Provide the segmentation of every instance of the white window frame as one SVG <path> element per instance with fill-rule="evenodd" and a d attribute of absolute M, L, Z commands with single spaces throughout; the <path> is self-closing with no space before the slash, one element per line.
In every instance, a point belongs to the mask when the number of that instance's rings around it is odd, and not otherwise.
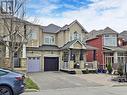
<path fill-rule="evenodd" d="M 83 35 L 79 34 L 76 30 L 70 37 L 71 40 L 80 40 L 81 42 L 82 38 L 81 36 Z"/>
<path fill-rule="evenodd" d="M 105 36 L 104 34 L 104 46 L 117 46 L 117 36 L 115 35 L 110 34 L 106 34 Z"/>
<path fill-rule="evenodd" d="M 37 39 L 37 33 L 32 31 L 31 32 L 29 36 L 30 39 L 35 39 L 33 40 Z"/>
<path fill-rule="evenodd" d="M 48 34 L 44 35 L 44 44 L 53 45 L 55 45 L 55 35 L 46 35 Z M 46 41 L 47 40 L 49 41 Z"/>

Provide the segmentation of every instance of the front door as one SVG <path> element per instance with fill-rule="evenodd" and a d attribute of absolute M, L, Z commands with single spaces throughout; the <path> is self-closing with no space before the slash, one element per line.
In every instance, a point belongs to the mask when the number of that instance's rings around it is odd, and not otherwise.
<path fill-rule="evenodd" d="M 14 67 L 16 68 L 20 67 L 19 56 L 18 52 L 17 51 L 14 55 L 14 60 L 13 58 L 14 62 Z"/>

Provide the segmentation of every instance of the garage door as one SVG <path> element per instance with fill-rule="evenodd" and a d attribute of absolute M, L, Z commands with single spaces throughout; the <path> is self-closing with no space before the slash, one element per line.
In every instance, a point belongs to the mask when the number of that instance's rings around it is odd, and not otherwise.
<path fill-rule="evenodd" d="M 40 70 L 40 57 L 28 57 L 27 62 L 28 66 L 27 67 L 27 71 L 30 72 L 39 72 Z"/>
<path fill-rule="evenodd" d="M 59 69 L 59 58 L 57 57 L 44 57 L 44 71 L 58 71 Z"/>

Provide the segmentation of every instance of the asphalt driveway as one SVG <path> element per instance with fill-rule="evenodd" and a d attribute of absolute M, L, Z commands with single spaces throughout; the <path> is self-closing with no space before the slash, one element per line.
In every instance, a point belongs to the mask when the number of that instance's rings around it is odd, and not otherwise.
<path fill-rule="evenodd" d="M 104 80 L 106 80 L 109 78 L 105 79 L 105 78 L 110 76 L 107 75 L 97 74 L 92 74 L 86 75 L 88 74 L 80 75 L 73 75 L 60 72 L 43 72 L 41 73 L 32 73 L 28 75 L 37 83 L 40 88 L 40 91 L 36 92 L 26 92 L 21 95 L 102 95 L 127 95 L 127 86 L 115 87 L 111 87 L 113 86 L 109 85 L 111 83 Z M 102 84 L 103 80 L 105 83 L 105 84 Z M 105 85 L 106 83 L 107 85 Z"/>
<path fill-rule="evenodd" d="M 33 73 L 29 74 L 29 78 L 30 76 L 34 82 L 37 83 L 37 84 L 40 88 L 40 90 L 44 90 L 57 89 L 69 88 L 84 87 L 92 87 L 103 86 L 99 84 L 94 82 L 89 82 L 84 79 L 81 78 L 76 75 L 67 74 L 62 72 L 41 72 L 39 73 Z"/>

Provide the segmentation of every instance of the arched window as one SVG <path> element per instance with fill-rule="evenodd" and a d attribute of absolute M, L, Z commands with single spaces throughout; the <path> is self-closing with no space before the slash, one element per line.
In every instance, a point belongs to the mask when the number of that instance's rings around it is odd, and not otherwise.
<path fill-rule="evenodd" d="M 74 39 L 77 39 L 78 38 L 78 34 L 76 30 L 74 33 Z"/>
<path fill-rule="evenodd" d="M 78 40 L 76 39 L 81 40 L 81 38 L 80 34 L 76 31 L 74 33 L 74 41 L 75 39 Z"/>

